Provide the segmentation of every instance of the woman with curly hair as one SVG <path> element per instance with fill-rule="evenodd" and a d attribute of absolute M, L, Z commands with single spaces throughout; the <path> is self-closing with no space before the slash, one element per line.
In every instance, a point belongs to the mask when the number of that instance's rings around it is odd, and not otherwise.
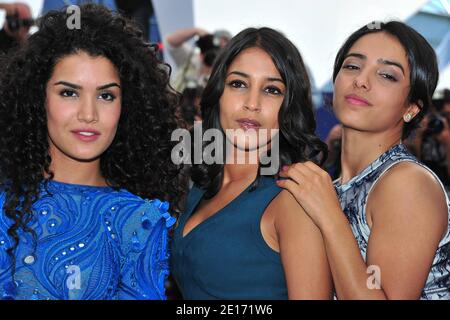
<path fill-rule="evenodd" d="M 233 38 L 218 58 L 202 97 L 201 108 L 205 135 L 212 129 L 223 134 L 226 143 L 223 161 L 194 163 L 192 174 L 194 185 L 189 194 L 186 208 L 174 233 L 172 252 L 173 275 L 185 299 L 329 299 L 331 295 L 331 277 L 320 232 L 291 194 L 276 185 L 278 166 L 271 173 L 264 158 L 269 154 L 273 161 L 279 156 L 279 162 L 283 165 L 314 159 L 319 155 L 326 156 L 326 145 L 314 135 L 315 127 L 309 78 L 301 57 L 295 46 L 279 32 L 269 28 L 250 28 L 244 30 Z M 207 153 L 209 145 L 204 143 L 203 154 Z M 251 138 L 257 132 L 258 139 Z"/>
<path fill-rule="evenodd" d="M 80 7 L 81 29 L 69 29 L 66 24 L 68 16 L 64 11 L 51 11 L 39 21 L 39 31 L 32 35 L 27 43 L 10 57 L 3 59 L 0 80 L 0 167 L 2 192 L 0 196 L 2 211 L 0 218 L 0 299 L 165 299 L 164 283 L 168 272 L 167 231 L 174 221 L 168 213 L 168 201 L 176 205 L 182 192 L 177 179 L 179 168 L 168 161 L 172 147 L 170 137 L 177 124 L 174 117 L 177 99 L 169 85 L 169 69 L 155 57 L 155 49 L 143 41 L 141 34 L 132 23 L 100 6 L 88 5 Z"/>

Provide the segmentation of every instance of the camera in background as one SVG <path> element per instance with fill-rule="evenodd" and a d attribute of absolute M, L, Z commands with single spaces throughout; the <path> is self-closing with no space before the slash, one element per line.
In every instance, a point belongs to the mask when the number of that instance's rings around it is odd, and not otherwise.
<path fill-rule="evenodd" d="M 35 25 L 35 21 L 33 18 L 21 19 L 20 18 L 18 13 L 17 12 L 13 15 L 7 15 L 6 18 L 6 22 L 8 27 L 11 32 L 16 32 L 20 30 L 20 28 L 29 28 L 34 25 Z"/>

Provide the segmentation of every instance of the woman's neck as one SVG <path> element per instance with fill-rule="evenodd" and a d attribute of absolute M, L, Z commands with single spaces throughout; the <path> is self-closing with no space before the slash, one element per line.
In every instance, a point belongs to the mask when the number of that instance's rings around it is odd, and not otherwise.
<path fill-rule="evenodd" d="M 259 167 L 259 156 L 260 150 L 248 151 L 241 150 L 233 146 L 228 146 L 227 151 L 226 163 L 224 164 L 223 185 L 227 185 L 228 183 L 236 181 L 253 180 L 256 178 Z"/>
<path fill-rule="evenodd" d="M 225 164 L 224 169 L 223 180 L 222 185 L 226 185 L 233 182 L 240 181 L 253 181 L 257 175 L 257 171 L 259 167 L 257 164 Z"/>
<path fill-rule="evenodd" d="M 342 170 L 341 177 L 341 183 L 344 184 L 357 175 L 389 149 L 393 146 L 401 142 L 401 137 L 399 133 L 385 132 L 375 134 L 372 132 L 363 132 L 348 128 L 343 127 L 342 138 L 341 166 Z"/>
<path fill-rule="evenodd" d="M 59 152 L 54 152 L 50 151 L 50 153 L 52 160 L 50 167 L 50 171 L 54 174 L 53 180 L 60 182 L 74 184 L 96 186 L 106 186 L 107 184 L 104 178 L 101 174 L 100 167 L 100 159 L 84 162 L 73 159 Z"/>

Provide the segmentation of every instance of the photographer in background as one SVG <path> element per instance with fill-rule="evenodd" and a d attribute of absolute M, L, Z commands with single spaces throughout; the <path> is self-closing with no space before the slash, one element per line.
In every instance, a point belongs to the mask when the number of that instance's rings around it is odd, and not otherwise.
<path fill-rule="evenodd" d="M 442 113 L 447 119 L 448 120 L 450 120 L 450 89 L 444 89 L 442 92 L 441 97 L 440 99 L 436 99 L 438 100 L 434 103 L 438 104 L 438 108 L 440 109 Z"/>
<path fill-rule="evenodd" d="M 450 132 L 447 118 L 440 113 L 433 113 L 428 115 L 428 119 L 427 126 L 423 132 L 421 148 L 421 161 L 427 166 L 435 172 L 446 187 L 450 187 L 449 174 L 449 167 L 448 163 L 450 151 Z"/>
<path fill-rule="evenodd" d="M 172 85 L 178 92 L 183 92 L 188 83 L 196 82 L 200 88 L 205 86 L 210 74 L 212 65 L 218 53 L 228 42 L 232 35 L 227 31 L 217 31 L 212 34 L 201 28 L 189 28 L 187 29 L 182 29 L 168 35 L 165 40 L 165 46 L 177 65 L 178 71 L 175 77 Z M 194 47 L 188 42 L 195 37 L 197 38 Z"/>
<path fill-rule="evenodd" d="M 182 118 L 185 122 L 188 130 L 192 129 L 195 121 L 201 121 L 201 113 L 200 106 L 201 96 L 204 88 L 199 86 L 194 82 L 192 81 L 187 83 L 185 88 L 182 93 L 182 97 L 180 103 L 180 109 Z"/>
<path fill-rule="evenodd" d="M 328 155 L 327 159 L 324 164 L 324 168 L 329 174 L 333 181 L 341 176 L 341 158 L 342 136 L 342 125 L 339 123 L 332 127 L 328 134 L 328 135 L 325 141 L 328 147 Z"/>
<path fill-rule="evenodd" d="M 6 16 L 4 24 L 0 32 L 0 53 L 6 53 L 12 48 L 24 42 L 28 37 L 29 30 L 32 25 L 34 25 L 34 21 L 32 17 L 31 11 L 28 5 L 24 3 L 0 3 L 0 10 L 6 10 Z"/>
<path fill-rule="evenodd" d="M 449 127 L 450 121 L 450 90 L 444 90 L 433 102 L 434 110 L 425 116 L 421 123 L 421 127 L 416 130 L 416 134 L 407 144 L 409 150 L 423 163 L 436 173 L 446 187 L 448 193 L 450 190 L 450 131 Z"/>

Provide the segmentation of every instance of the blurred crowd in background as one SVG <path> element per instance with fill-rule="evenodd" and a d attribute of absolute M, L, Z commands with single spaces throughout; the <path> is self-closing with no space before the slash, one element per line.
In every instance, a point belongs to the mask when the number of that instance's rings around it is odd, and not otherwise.
<path fill-rule="evenodd" d="M 161 53 L 160 58 L 164 59 L 169 55 L 174 64 L 172 66 L 175 71 L 172 75 L 172 87 L 181 94 L 181 116 L 191 129 L 196 121 L 201 121 L 200 103 L 203 90 L 206 84 L 216 57 L 231 38 L 232 34 L 225 27 L 220 30 L 207 30 L 197 27 L 181 29 L 171 33 L 162 38 L 159 34 L 158 27 L 152 2 L 148 0 L 112 0 L 108 1 L 94 1 L 121 12 L 135 20 L 142 30 L 143 37 L 150 42 L 157 43 Z M 434 107 L 424 119 L 420 128 L 414 135 L 404 142 L 413 154 L 436 173 L 449 191 L 450 187 L 450 90 L 446 89 L 437 93 L 433 103 Z M 12 49 L 26 42 L 32 27 L 36 24 L 29 6 L 24 3 L 4 2 L 0 1 L 0 10 L 6 11 L 4 23 L 0 31 L 0 54 L 10 54 Z M 329 157 L 324 166 L 334 180 L 340 176 L 341 128 L 332 114 L 331 97 L 333 93 L 324 93 L 323 105 L 317 107 L 318 130 L 325 130 L 325 139 L 329 149 Z M 79 4 L 87 1 L 73 1 L 52 0 L 44 1 L 41 14 L 53 9 L 59 9 L 71 4 Z M 172 292 L 169 287 L 168 296 L 179 296 L 178 292 Z"/>
<path fill-rule="evenodd" d="M 208 30 L 198 27 L 177 30 L 161 38 L 159 32 L 152 1 L 148 0 L 107 0 L 103 1 L 93 1 L 104 5 L 113 10 L 119 11 L 136 21 L 141 28 L 144 38 L 153 43 L 157 43 L 163 60 L 168 54 L 175 65 L 172 66 L 175 71 L 172 75 L 172 87 L 181 94 L 181 113 L 188 126 L 192 127 L 195 121 L 201 121 L 200 103 L 202 92 L 208 80 L 214 60 L 233 35 L 225 27 L 220 30 Z M 450 187 L 450 89 L 445 89 L 437 92 L 433 101 L 434 109 L 429 112 L 422 122 L 421 127 L 414 135 L 404 142 L 413 154 L 436 173 L 449 190 Z M 24 43 L 29 35 L 29 31 L 35 24 L 30 7 L 25 3 L 0 1 L 0 10 L 6 11 L 4 23 L 0 31 L 0 52 L 7 55 L 9 50 Z M 326 132 L 321 134 L 329 146 L 329 156 L 325 166 L 327 170 L 334 179 L 340 176 L 340 164 L 341 128 L 332 114 L 331 97 L 330 93 L 324 93 L 323 105 L 317 107 L 318 129 Z M 80 4 L 88 1 L 44 0 L 41 15 L 53 9 L 59 9 L 72 4 Z M 321 119 L 327 123 L 322 124 Z"/>

